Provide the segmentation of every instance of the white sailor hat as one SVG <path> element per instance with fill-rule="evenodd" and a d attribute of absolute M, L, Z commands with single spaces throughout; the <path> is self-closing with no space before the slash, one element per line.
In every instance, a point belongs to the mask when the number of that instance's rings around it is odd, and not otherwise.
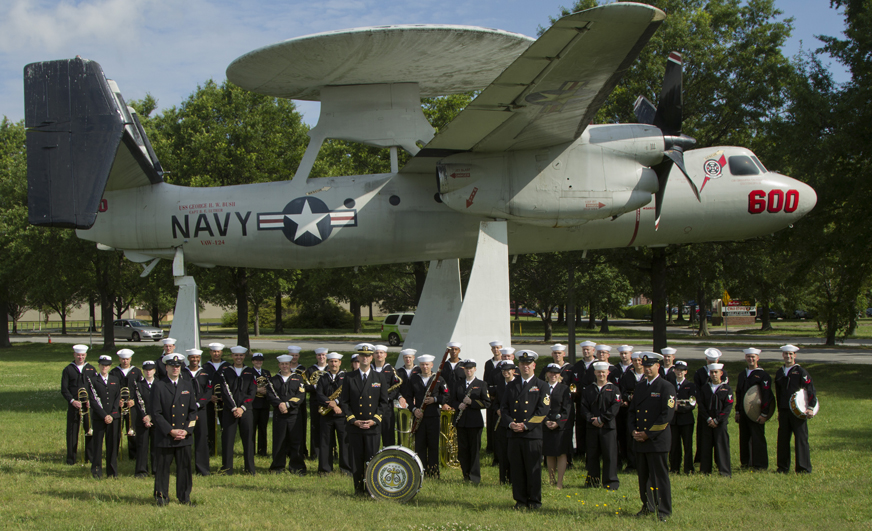
<path fill-rule="evenodd" d="M 503 346 L 503 342 L 501 341 L 491 341 L 489 344 L 490 347 L 501 347 Z"/>
<path fill-rule="evenodd" d="M 535 351 L 529 350 L 522 350 L 517 358 L 520 363 L 530 363 L 534 362 L 538 359 L 538 355 Z"/>
<path fill-rule="evenodd" d="M 714 363 L 706 365 L 709 371 L 714 370 L 722 370 L 724 365 L 720 363 Z"/>
<path fill-rule="evenodd" d="M 761 350 L 760 349 L 752 348 L 748 348 L 743 350 L 743 353 L 747 355 L 748 354 L 760 355 L 761 354 Z"/>
<path fill-rule="evenodd" d="M 289 363 L 293 361 L 293 356 L 292 356 L 288 354 L 284 354 L 282 355 L 278 355 L 276 359 L 280 363 Z"/>
<path fill-rule="evenodd" d="M 326 359 L 328 360 L 337 359 L 341 360 L 344 356 L 336 352 L 331 352 L 327 354 Z"/>
<path fill-rule="evenodd" d="M 399 352 L 403 356 L 415 356 L 418 350 L 414 349 L 404 349 Z"/>
<path fill-rule="evenodd" d="M 552 352 L 559 351 L 563 351 L 565 352 L 567 347 L 564 345 L 558 343 L 558 344 L 553 345 L 550 347 Z"/>
<path fill-rule="evenodd" d="M 721 351 L 715 348 L 707 348 L 704 352 L 706 358 L 708 359 L 715 360 L 719 359 L 722 355 Z"/>
<path fill-rule="evenodd" d="M 593 367 L 595 371 L 604 370 L 608 371 L 609 367 L 609 362 L 600 361 L 599 362 L 595 362 L 593 363 Z"/>
<path fill-rule="evenodd" d="M 596 351 L 603 351 L 610 352 L 611 350 L 611 346 L 604 344 L 598 344 L 594 347 Z"/>
<path fill-rule="evenodd" d="M 579 342 L 579 346 L 583 348 L 588 347 L 595 347 L 596 345 L 597 344 L 591 341 L 585 341 L 580 343 Z"/>
<path fill-rule="evenodd" d="M 72 347 L 75 353 L 87 353 L 87 352 L 89 348 L 87 345 L 81 344 L 77 344 Z"/>
<path fill-rule="evenodd" d="M 297 346 L 292 345 L 287 347 L 288 352 L 291 354 L 299 354 L 302 348 L 299 346 Z"/>
<path fill-rule="evenodd" d="M 99 364 L 102 365 L 111 365 L 112 363 L 112 359 L 110 356 L 106 355 L 100 355 L 98 359 Z"/>
<path fill-rule="evenodd" d="M 623 345 L 619 347 L 618 346 L 618 351 L 621 352 L 633 352 L 633 346 L 627 345 Z"/>
<path fill-rule="evenodd" d="M 375 351 L 380 351 L 387 352 L 388 348 L 387 346 L 381 345 L 375 345 L 374 348 Z"/>
<path fill-rule="evenodd" d="M 162 359 L 165 365 L 170 366 L 182 366 L 184 363 L 184 358 L 182 354 L 178 353 L 166 354 Z"/>
<path fill-rule="evenodd" d="M 116 353 L 119 358 L 124 359 L 129 359 L 133 356 L 134 352 L 130 349 L 125 348 L 120 350 Z"/>
<path fill-rule="evenodd" d="M 661 349 L 661 354 L 666 355 L 674 355 L 677 351 L 675 348 L 667 347 Z"/>
<path fill-rule="evenodd" d="M 359 362 L 357 353 L 353 353 L 350 358 L 351 362 Z"/>
<path fill-rule="evenodd" d="M 676 361 L 674 365 L 674 369 L 677 370 L 687 370 L 688 368 L 688 364 L 684 361 Z"/>
<path fill-rule="evenodd" d="M 634 351 L 631 356 L 631 359 L 641 359 L 642 357 L 643 352 L 639 351 Z"/>
<path fill-rule="evenodd" d="M 188 357 L 193 356 L 201 356 L 202 354 L 202 350 L 193 348 L 194 349 L 187 349 L 185 352 Z"/>
<path fill-rule="evenodd" d="M 210 343 L 208 346 L 211 351 L 222 351 L 225 347 L 225 345 L 221 343 Z"/>
<path fill-rule="evenodd" d="M 259 352 L 253 352 L 251 356 L 252 361 L 257 360 L 264 360 L 265 358 L 264 354 Z"/>
<path fill-rule="evenodd" d="M 433 355 L 425 354 L 418 357 L 417 360 L 418 363 L 427 362 L 433 362 L 435 358 Z"/>
<path fill-rule="evenodd" d="M 462 346 L 462 344 L 460 342 L 452 341 L 448 343 L 447 344 L 447 348 L 461 348 Z"/>
<path fill-rule="evenodd" d="M 177 341 L 177 340 L 173 338 L 168 337 L 161 340 L 161 341 L 163 345 L 175 345 Z"/>
<path fill-rule="evenodd" d="M 662 363 L 663 357 L 661 354 L 652 352 L 644 352 L 642 356 L 642 362 L 643 366 L 649 367 L 656 363 Z"/>
<path fill-rule="evenodd" d="M 314 352 L 316 355 L 321 354 L 325 354 L 329 352 L 329 348 L 323 347 L 319 347 L 314 350 Z"/>
<path fill-rule="evenodd" d="M 792 352 L 796 353 L 799 349 L 799 347 L 789 344 L 781 347 L 780 348 L 782 352 Z"/>
<path fill-rule="evenodd" d="M 555 363 L 549 363 L 546 367 L 546 372 L 553 373 L 560 373 L 562 368 Z"/>
<path fill-rule="evenodd" d="M 512 356 L 515 352 L 515 349 L 511 347 L 505 347 L 501 349 L 500 350 L 501 354 L 507 355 L 512 354 Z"/>
<path fill-rule="evenodd" d="M 238 345 L 230 348 L 231 352 L 234 354 L 243 354 L 247 352 L 248 350 L 247 348 L 243 346 Z"/>

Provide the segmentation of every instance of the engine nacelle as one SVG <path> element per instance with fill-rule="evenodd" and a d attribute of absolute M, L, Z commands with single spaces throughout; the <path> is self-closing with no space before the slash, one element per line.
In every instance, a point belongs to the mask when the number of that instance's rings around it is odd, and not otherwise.
<path fill-rule="evenodd" d="M 469 153 L 454 155 L 442 160 L 437 168 L 437 179 L 442 201 L 451 208 L 460 212 L 546 226 L 569 226 L 619 215 L 648 205 L 659 186 L 656 174 L 650 167 L 663 159 L 664 141 L 659 129 L 645 125 L 607 125 L 589 127 L 577 142 L 541 150 L 491 154 Z"/>

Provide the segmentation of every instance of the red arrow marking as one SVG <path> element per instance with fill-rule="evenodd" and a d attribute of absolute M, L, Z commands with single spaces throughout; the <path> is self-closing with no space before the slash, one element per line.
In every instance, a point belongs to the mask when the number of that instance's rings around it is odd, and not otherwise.
<path fill-rule="evenodd" d="M 466 207 L 469 208 L 473 203 L 474 198 L 479 188 L 475 187 L 472 191 L 469 197 L 466 201 Z"/>
<path fill-rule="evenodd" d="M 599 202 L 598 205 L 598 209 L 600 209 L 606 206 L 606 204 Z"/>
<path fill-rule="evenodd" d="M 471 174 L 469 173 L 453 173 L 449 175 L 452 178 L 469 178 Z"/>

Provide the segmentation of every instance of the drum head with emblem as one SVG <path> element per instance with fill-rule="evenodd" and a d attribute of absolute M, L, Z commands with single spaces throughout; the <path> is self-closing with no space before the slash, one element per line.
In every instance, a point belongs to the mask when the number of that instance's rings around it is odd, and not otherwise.
<path fill-rule="evenodd" d="M 390 500 L 404 503 L 412 499 L 422 487 L 423 479 L 423 466 L 417 454 L 402 446 L 392 446 L 384 448 L 371 459 L 367 465 L 365 475 L 366 488 L 372 497 L 379 500 Z"/>

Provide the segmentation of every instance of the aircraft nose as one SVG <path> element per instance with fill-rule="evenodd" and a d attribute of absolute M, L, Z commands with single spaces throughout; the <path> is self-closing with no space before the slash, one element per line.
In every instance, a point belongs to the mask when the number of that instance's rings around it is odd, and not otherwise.
<path fill-rule="evenodd" d="M 793 222 L 805 216 L 815 207 L 817 200 L 817 195 L 814 189 L 807 184 L 788 176 L 772 173 L 775 187 L 783 192 L 785 196 L 784 208 L 784 212 L 790 216 Z"/>

